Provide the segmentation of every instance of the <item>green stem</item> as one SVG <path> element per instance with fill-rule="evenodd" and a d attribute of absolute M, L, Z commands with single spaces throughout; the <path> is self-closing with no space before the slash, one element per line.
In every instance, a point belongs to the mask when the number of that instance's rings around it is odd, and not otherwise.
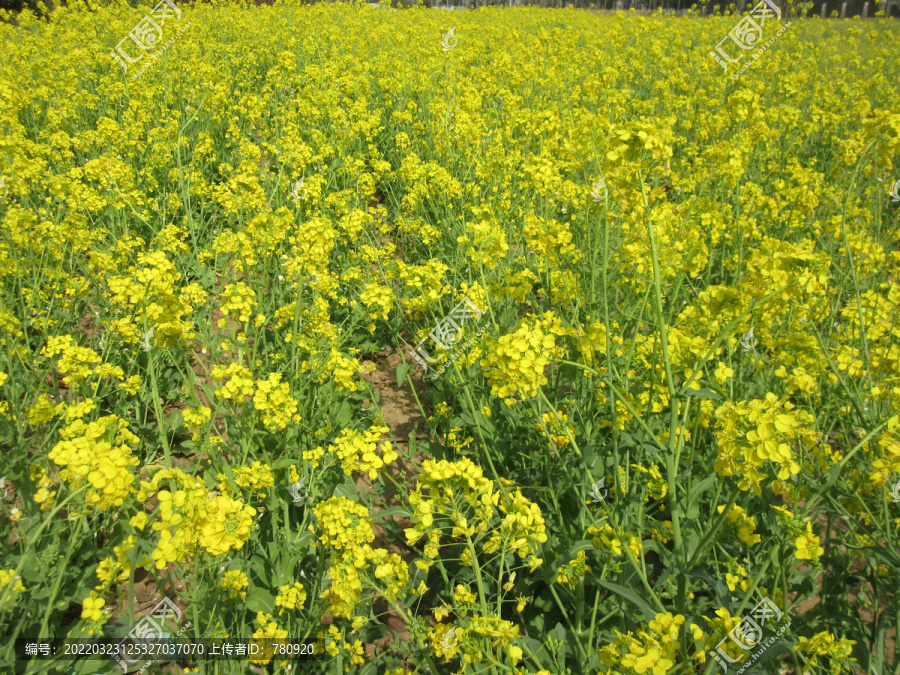
<path fill-rule="evenodd" d="M 710 539 L 714 536 L 726 519 L 734 504 L 740 491 L 738 487 L 735 487 L 726 507 L 713 524 L 712 528 L 704 535 L 693 554 L 686 565 L 686 570 L 691 568 L 693 564 Z"/>
<path fill-rule="evenodd" d="M 160 440 L 164 451 L 166 468 L 171 470 L 172 466 L 167 434 L 165 430 L 165 419 L 160 401 L 158 385 L 155 369 L 155 364 L 153 354 L 153 348 L 148 353 L 148 369 L 150 373 L 154 409 L 156 416 L 159 429 Z"/>
<path fill-rule="evenodd" d="M 53 585 L 38 635 L 40 639 L 50 637 L 46 632 L 49 621 L 59 589 L 65 576 L 65 571 L 72 556 L 74 549 L 81 541 L 81 532 L 83 528 L 85 518 L 85 514 L 81 513 L 74 533 L 72 533 L 70 542 L 65 556 L 58 569 L 58 573 Z"/>
<path fill-rule="evenodd" d="M 863 346 L 863 354 L 866 368 L 866 372 L 869 391 L 873 388 L 865 321 L 858 281 L 852 253 L 847 236 L 845 222 L 850 193 L 856 181 L 863 159 L 868 151 L 877 142 L 873 140 L 863 151 L 856 165 L 852 178 L 848 187 L 842 212 L 841 229 L 845 250 L 848 257 L 851 276 L 853 282 L 860 324 L 859 330 Z"/>
<path fill-rule="evenodd" d="M 579 636 L 581 633 L 575 630 L 569 618 L 568 614 L 557 593 L 552 583 L 548 585 L 548 586 L 567 625 L 573 636 Z M 588 659 L 588 656 L 581 641 L 576 639 L 576 644 L 583 660 L 582 663 L 587 663 Z"/>
<path fill-rule="evenodd" d="M 24 554 L 21 557 L 9 581 L 6 585 L 0 598 L 0 607 L 5 606 L 17 578 L 21 578 L 21 573 L 26 563 L 30 558 L 30 554 L 35 541 L 39 540 L 44 529 L 52 522 L 55 515 L 75 496 L 87 490 L 87 485 L 75 491 L 70 493 L 66 498 L 52 509 L 46 518 L 42 519 L 39 527 L 32 537 L 30 537 Z M 9 644 L 7 648 L 5 659 L 13 659 L 14 648 L 14 644 Z"/>

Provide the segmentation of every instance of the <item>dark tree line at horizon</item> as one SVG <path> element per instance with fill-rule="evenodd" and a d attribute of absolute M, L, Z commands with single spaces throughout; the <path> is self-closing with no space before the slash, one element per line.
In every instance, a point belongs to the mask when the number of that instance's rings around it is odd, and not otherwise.
<path fill-rule="evenodd" d="M 750 9 L 759 0 L 708 0 L 701 2 L 694 0 L 424 0 L 426 5 L 433 7 L 445 7 L 470 8 L 503 5 L 529 5 L 552 8 L 572 7 L 605 11 L 636 9 L 644 11 L 655 11 L 661 7 L 666 12 L 684 13 L 694 7 L 708 15 L 722 14 L 732 4 L 739 8 L 743 1 L 745 10 Z M 18 13 L 27 7 L 41 18 L 49 17 L 56 5 L 67 6 L 66 0 L 0 0 L 0 9 Z M 846 17 L 850 18 L 862 15 L 867 0 L 846 0 Z M 824 0 L 827 18 L 835 11 L 840 12 L 845 0 Z M 884 0 L 887 4 L 886 16 L 900 17 L 900 0 Z M 783 9 L 790 7 L 790 15 L 796 18 L 799 4 L 790 0 L 774 0 Z M 821 16 L 823 0 L 814 0 L 812 9 L 807 12 L 807 16 Z M 872 0 L 868 0 L 867 18 L 873 18 L 876 12 L 884 8 Z M 416 0 L 392 0 L 407 6 L 415 4 Z M 273 0 L 252 0 L 256 5 L 273 4 Z M 330 2 L 346 0 L 309 0 L 310 4 L 318 2 Z M 88 6 L 95 4 L 101 6 L 106 3 L 86 0 Z M 137 6 L 137 0 L 128 0 L 130 5 Z M 189 3 L 176 1 L 180 5 Z"/>

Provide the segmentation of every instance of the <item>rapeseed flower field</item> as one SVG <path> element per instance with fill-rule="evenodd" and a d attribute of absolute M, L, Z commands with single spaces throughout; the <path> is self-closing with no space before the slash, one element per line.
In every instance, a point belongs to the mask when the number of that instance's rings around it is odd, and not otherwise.
<path fill-rule="evenodd" d="M 773 17 L 752 25 L 743 17 L 601 15 L 576 9 L 490 8 L 464 12 L 351 4 L 161 3 L 150 5 L 70 3 L 44 16 L 3 13 L 0 38 L 0 673 L 463 673 L 652 675 L 897 673 L 900 568 L 900 41 L 894 22 Z M 249 659 L 214 660 L 193 652 L 151 660 L 26 651 L 43 640 L 111 642 L 140 635 L 251 640 L 267 647 Z M 301 642 L 315 655 L 287 658 L 276 647 Z"/>

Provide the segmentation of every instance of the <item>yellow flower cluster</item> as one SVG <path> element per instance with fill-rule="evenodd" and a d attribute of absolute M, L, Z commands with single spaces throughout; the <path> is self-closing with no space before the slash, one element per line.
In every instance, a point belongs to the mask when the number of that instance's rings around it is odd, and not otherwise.
<path fill-rule="evenodd" d="M 430 633 L 431 645 L 436 655 L 448 662 L 459 653 L 459 644 L 460 638 L 464 636 L 465 630 L 452 624 L 438 623 Z"/>
<path fill-rule="evenodd" d="M 629 161 L 639 157 L 645 152 L 657 160 L 664 160 L 672 157 L 673 151 L 671 146 L 672 138 L 671 132 L 665 128 L 638 121 L 610 125 L 608 137 L 609 149 L 606 156 L 611 162 Z M 667 124 L 671 124 L 673 120 L 664 120 Z"/>
<path fill-rule="evenodd" d="M 265 490 L 274 486 L 274 477 L 270 466 L 260 461 L 253 461 L 250 467 L 242 466 L 231 468 L 235 486 L 243 488 L 250 488 L 252 493 L 257 493 L 260 498 L 265 499 L 266 495 Z M 232 490 L 224 473 L 217 474 L 219 490 L 224 493 L 231 494 Z"/>
<path fill-rule="evenodd" d="M 319 596 L 329 600 L 328 611 L 335 616 L 352 618 L 364 587 L 364 576 L 375 566 L 369 583 L 380 582 L 379 591 L 392 600 L 396 600 L 408 586 L 409 574 L 407 565 L 399 556 L 382 549 L 372 549 L 369 544 L 375 539 L 367 508 L 342 497 L 333 497 L 316 505 L 314 510 L 315 524 L 309 527 L 321 544 L 333 550 L 333 558 L 327 574 L 331 584 Z"/>
<path fill-rule="evenodd" d="M 560 448 L 564 447 L 570 443 L 570 435 L 574 437 L 575 430 L 568 423 L 568 416 L 563 412 L 559 410 L 556 414 L 550 413 L 542 413 L 542 422 L 537 423 L 535 429 L 540 432 L 542 437 L 547 438 L 556 446 Z M 551 434 L 548 436 L 548 430 Z"/>
<path fill-rule="evenodd" d="M 41 394 L 29 409 L 26 414 L 26 418 L 32 427 L 37 428 L 45 424 L 64 411 L 66 406 L 63 402 L 53 405 L 46 394 Z"/>
<path fill-rule="evenodd" d="M 224 289 L 221 296 L 222 301 L 220 305 L 220 309 L 226 316 L 236 315 L 239 321 L 244 322 L 248 322 L 257 303 L 256 294 L 243 282 L 239 282 L 232 284 L 227 284 Z M 218 327 L 223 328 L 227 325 L 227 321 L 224 317 L 218 320 Z"/>
<path fill-rule="evenodd" d="M 749 589 L 751 584 L 745 568 L 738 564 L 735 568 L 734 573 L 730 572 L 726 572 L 726 584 L 731 592 L 735 592 L 739 586 L 744 593 Z"/>
<path fill-rule="evenodd" d="M 668 493 L 668 485 L 666 481 L 662 476 L 659 467 L 655 464 L 651 464 L 648 468 L 641 465 L 633 464 L 632 466 L 637 472 L 647 475 L 648 498 L 659 500 L 663 499 Z"/>
<path fill-rule="evenodd" d="M 467 234 L 457 238 L 457 242 L 460 247 L 470 244 L 465 251 L 466 256 L 490 269 L 495 268 L 503 257 L 505 257 L 509 249 L 505 233 L 494 217 L 490 208 L 475 208 L 477 222 L 467 222 L 465 226 Z"/>
<path fill-rule="evenodd" d="M 370 310 L 369 315 L 369 319 L 378 319 L 387 320 L 390 312 L 394 305 L 394 296 L 391 289 L 381 284 L 371 283 L 365 286 L 359 297 L 362 304 Z M 377 306 L 376 310 L 372 310 L 373 306 Z"/>
<path fill-rule="evenodd" d="M 375 549 L 372 558 L 375 567 L 374 576 L 382 582 L 385 595 L 391 600 L 397 600 L 402 590 L 406 589 L 409 583 L 409 571 L 406 563 L 397 553 L 390 553 L 384 549 Z"/>
<path fill-rule="evenodd" d="M 277 622 L 273 620 L 272 615 L 262 612 L 257 612 L 256 622 L 259 627 L 252 636 L 256 643 L 260 648 L 260 655 L 248 658 L 250 662 L 262 665 L 269 663 L 275 655 L 277 641 L 286 639 L 288 636 L 288 631 L 280 628 Z"/>
<path fill-rule="evenodd" d="M 520 637 L 518 625 L 498 617 L 490 616 L 475 615 L 468 621 L 468 625 L 463 629 L 457 629 L 460 642 L 459 646 L 464 662 L 468 664 L 482 662 L 486 656 L 475 638 L 479 637 L 488 639 L 491 647 L 506 648 L 507 654 L 512 665 L 516 664 L 522 657 L 522 650 L 511 643 Z"/>
<path fill-rule="evenodd" d="M 499 551 L 504 542 L 523 559 L 528 557 L 533 572 L 543 561 L 533 555 L 539 546 L 547 541 L 544 521 L 539 506 L 523 496 L 518 487 L 512 495 L 501 495 L 498 505 L 502 520 L 499 526 L 493 531 L 489 540 L 484 546 L 484 553 L 492 553 Z"/>
<path fill-rule="evenodd" d="M 230 594 L 230 598 L 234 599 L 239 597 L 242 599 L 246 598 L 247 593 L 244 589 L 249 586 L 249 580 L 246 574 L 240 570 L 235 569 L 226 571 L 219 582 L 220 589 L 228 590 Z"/>
<path fill-rule="evenodd" d="M 290 394 L 290 385 L 286 382 L 282 382 L 282 375 L 278 373 L 271 373 L 266 380 L 259 380 L 253 400 L 255 410 L 263 412 L 262 421 L 270 431 L 284 430 L 291 421 L 296 421 L 300 419 L 297 413 L 298 403 Z"/>
<path fill-rule="evenodd" d="M 438 301 L 442 297 L 450 292 L 450 287 L 441 281 L 449 268 L 443 263 L 434 259 L 430 259 L 423 265 L 408 265 L 402 260 L 397 260 L 398 272 L 398 279 L 404 284 L 404 288 L 417 294 L 403 300 L 404 306 L 414 312 L 419 312 Z"/>
<path fill-rule="evenodd" d="M 57 361 L 57 366 L 60 372 L 68 374 L 62 379 L 68 386 L 74 386 L 85 380 L 93 371 L 92 366 L 102 363 L 102 358 L 92 349 L 75 344 L 73 338 L 68 335 L 50 337 L 46 346 L 40 351 L 43 356 L 50 358 L 61 354 L 61 358 Z"/>
<path fill-rule="evenodd" d="M 356 359 L 342 355 L 337 349 L 332 348 L 330 359 L 326 366 L 326 372 L 320 377 L 320 382 L 324 382 L 329 378 L 333 380 L 340 391 L 346 391 L 353 392 L 357 391 L 362 387 L 358 383 L 354 381 L 354 377 L 360 372 L 361 366 Z"/>
<path fill-rule="evenodd" d="M 357 548 L 374 541 L 374 533 L 369 519 L 369 511 L 362 505 L 354 502 L 344 497 L 333 497 L 317 504 L 314 509 L 315 525 L 310 525 L 310 530 L 315 533 L 323 546 L 330 547 L 338 551 L 345 551 Z"/>
<path fill-rule="evenodd" d="M 194 339 L 191 322 L 181 318 L 192 311 L 191 298 L 196 299 L 196 292 L 187 289 L 178 295 L 176 285 L 181 276 L 175 265 L 162 250 L 137 253 L 137 265 L 130 266 L 127 274 L 110 276 L 108 282 L 109 291 L 108 300 L 117 310 L 119 318 L 111 321 L 111 329 L 122 336 L 129 344 L 138 344 L 145 329 L 133 323 L 133 317 L 143 316 L 154 330 L 154 336 L 159 347 L 171 347 L 179 338 Z M 132 238 L 120 241 L 120 246 L 125 247 L 147 245 L 142 239 Z"/>
<path fill-rule="evenodd" d="M 217 365 L 212 368 L 210 375 L 214 380 L 228 380 L 225 384 L 215 390 L 216 397 L 220 399 L 231 399 L 238 403 L 242 403 L 254 393 L 253 385 L 254 385 L 253 377 L 249 369 L 237 363 L 231 363 L 226 367 Z"/>
<path fill-rule="evenodd" d="M 276 597 L 275 602 L 276 606 L 281 607 L 279 611 L 279 615 L 283 614 L 285 610 L 303 609 L 307 596 L 306 590 L 300 582 L 296 582 L 292 585 L 283 585 L 279 587 L 279 593 Z"/>
<path fill-rule="evenodd" d="M 808 657 L 807 668 L 811 669 L 817 667 L 819 657 L 824 656 L 846 662 L 857 660 L 851 656 L 853 645 L 857 644 L 856 640 L 839 639 L 829 631 L 822 631 L 810 638 L 802 636 L 798 637 L 798 644 L 793 648 L 798 652 L 802 653 Z M 831 664 L 833 673 L 844 672 L 841 664 L 832 660 Z M 851 672 L 853 669 L 848 662 L 845 669 Z"/>
<path fill-rule="evenodd" d="M 572 241 L 572 235 L 567 224 L 552 219 L 546 220 L 531 215 L 526 216 L 522 233 L 530 249 L 538 258 L 538 271 L 545 272 L 550 268 L 557 268 L 564 264 L 577 262 L 580 258 L 580 253 Z"/>
<path fill-rule="evenodd" d="M 564 332 L 558 320 L 551 312 L 542 319 L 526 320 L 514 333 L 500 337 L 491 347 L 487 356 L 480 361 L 491 387 L 491 394 L 506 399 L 507 405 L 511 406 L 514 402 L 510 397 L 515 395 L 524 398 L 536 397 L 539 388 L 548 382 L 544 374 L 545 367 L 554 359 L 559 358 L 564 354 L 562 348 L 556 345 L 556 336 Z"/>
<path fill-rule="evenodd" d="M 159 540 L 151 555 L 157 569 L 163 569 L 169 562 L 182 562 L 195 553 L 199 547 L 212 556 L 218 556 L 243 547 L 254 526 L 253 519 L 257 510 L 238 499 L 233 499 L 227 496 L 210 494 L 201 480 L 178 469 L 164 469 L 157 472 L 150 481 L 142 481 L 137 499 L 142 502 L 155 492 L 159 502 L 160 513 L 157 520 L 151 526 L 153 530 L 159 532 Z M 169 489 L 159 489 L 163 481 L 169 481 Z"/>
<path fill-rule="evenodd" d="M 715 618 L 703 617 L 707 624 L 707 630 L 703 647 L 697 650 L 691 657 L 701 663 L 706 663 L 708 652 L 719 647 L 726 653 L 732 662 L 737 662 L 745 658 L 747 653 L 736 643 L 731 640 L 725 640 L 723 644 L 717 646 L 722 636 L 727 634 L 742 621 L 742 616 L 732 616 L 728 610 L 721 607 L 715 611 Z"/>
<path fill-rule="evenodd" d="M 795 557 L 800 560 L 816 560 L 824 554 L 824 548 L 820 546 L 820 538 L 813 533 L 812 524 L 809 520 L 806 524 L 806 531 L 797 536 L 793 541 L 796 548 Z"/>
<path fill-rule="evenodd" d="M 34 501 L 39 504 L 42 511 L 49 510 L 53 505 L 57 491 L 52 489 L 56 484 L 47 474 L 46 470 L 40 464 L 36 464 L 29 468 L 29 477 L 35 485 Z"/>
<path fill-rule="evenodd" d="M 359 639 L 355 640 L 353 644 L 346 642 L 342 637 L 339 629 L 334 625 L 330 625 L 326 633 L 319 632 L 318 637 L 325 652 L 334 657 L 344 653 L 350 658 L 348 660 L 351 665 L 361 665 L 365 662 L 364 658 L 365 650 L 363 643 Z M 319 645 L 317 644 L 315 653 L 319 653 Z M 350 672 L 349 667 L 346 672 Z"/>
<path fill-rule="evenodd" d="M 133 553 L 138 542 L 137 536 L 130 535 L 119 545 L 114 547 L 114 556 L 108 557 L 101 561 L 96 571 L 97 577 L 100 583 L 94 588 L 98 592 L 103 592 L 113 581 L 126 582 L 132 573 L 132 569 L 148 569 L 154 562 L 149 558 L 138 559 Z"/>
<path fill-rule="evenodd" d="M 183 411 L 182 413 L 184 421 L 187 425 L 194 427 L 199 427 L 211 418 L 211 409 L 202 405 L 196 408 L 189 408 Z"/>
<path fill-rule="evenodd" d="M 780 398 L 770 392 L 764 399 L 738 403 L 726 402 L 716 410 L 716 436 L 720 447 L 715 466 L 717 472 L 725 477 L 740 473 L 739 487 L 744 490 L 753 489 L 757 494 L 761 494 L 760 483 L 767 475 L 759 470 L 767 460 L 775 465 L 777 478 L 782 481 L 800 472 L 800 467 L 792 451 L 791 442 L 801 440 L 809 450 L 817 444 L 817 435 L 813 429 L 814 419 L 809 413 L 801 410 L 793 411 L 794 406 L 784 397 Z"/>
<path fill-rule="evenodd" d="M 547 541 L 543 517 L 538 506 L 525 498 L 518 489 L 512 495 L 501 497 L 500 492 L 495 492 L 493 482 L 484 478 L 481 469 L 465 458 L 456 462 L 426 460 L 408 501 L 416 508 L 412 518 L 413 527 L 405 530 L 407 541 L 412 545 L 427 534 L 428 540 L 424 548 L 425 557 L 433 559 L 438 556 L 440 542 L 445 529 L 449 529 L 451 538 L 474 541 L 489 533 L 487 540 L 481 543 L 485 554 L 495 553 L 505 546 L 510 551 L 516 551 L 520 558 L 528 557 L 532 571 L 542 564 L 542 560 L 534 555 L 539 545 Z M 472 551 L 466 550 L 463 555 L 463 564 L 467 564 Z"/>
<path fill-rule="evenodd" d="M 651 671 L 655 675 L 663 675 L 674 667 L 674 659 L 680 647 L 679 634 L 685 619 L 683 615 L 667 613 L 657 613 L 654 620 L 649 623 L 646 628 L 639 629 L 636 636 L 616 631 L 617 639 L 612 643 L 600 649 L 601 661 L 610 668 L 622 669 L 640 675 Z"/>
<path fill-rule="evenodd" d="M 727 521 L 733 525 L 736 529 L 738 538 L 749 547 L 761 541 L 760 535 L 756 534 L 756 521 L 754 517 L 747 515 L 742 507 L 735 504 L 729 511 L 726 516 Z M 719 505 L 717 508 L 719 514 L 724 513 L 725 505 Z"/>
<path fill-rule="evenodd" d="M 412 519 L 413 527 L 405 530 L 407 541 L 412 545 L 428 532 L 429 541 L 425 548 L 425 556 L 436 559 L 442 530 L 435 528 L 435 516 L 449 516 L 453 525 L 452 536 L 461 538 L 474 536 L 486 532 L 499 500 L 499 494 L 494 493 L 493 482 L 483 477 L 482 469 L 473 464 L 469 459 L 465 458 L 456 462 L 425 460 L 414 491 L 410 493 L 409 500 L 415 511 Z"/>
<path fill-rule="evenodd" d="M 592 543 L 595 549 L 605 549 L 615 556 L 619 556 L 623 555 L 622 542 L 611 525 L 607 524 L 601 527 L 589 527 L 588 532 L 592 537 Z M 642 547 L 641 541 L 639 537 L 625 533 L 629 540 L 628 548 L 636 560 L 640 559 Z"/>
<path fill-rule="evenodd" d="M 376 453 L 378 440 L 390 430 L 386 427 L 374 426 L 364 432 L 344 428 L 339 436 L 327 450 L 332 453 L 340 460 L 344 473 L 349 476 L 355 471 L 362 471 L 367 472 L 371 480 L 375 480 L 379 469 L 397 459 L 398 455 L 393 449 L 390 442 L 381 443 L 382 456 Z"/>
<path fill-rule="evenodd" d="M 108 415 L 90 423 L 78 419 L 60 430 L 60 435 L 64 440 L 56 444 L 47 455 L 57 466 L 66 467 L 59 472 L 60 479 L 75 491 L 86 484 L 90 487 L 85 496 L 85 505 L 102 510 L 121 506 L 127 497 L 135 492 L 132 468 L 139 464 L 139 460 L 132 456 L 129 444 L 137 445 L 141 440 L 128 430 L 128 422 L 114 415 Z"/>
<path fill-rule="evenodd" d="M 5 570 L 0 568 L 0 596 L 4 595 L 9 588 L 12 592 L 7 595 L 4 605 L 0 609 L 6 609 L 17 595 L 26 591 L 26 588 L 22 582 L 20 577 L 17 576 L 14 569 Z"/>
<path fill-rule="evenodd" d="M 586 560 L 586 554 L 584 550 L 580 550 L 573 559 L 563 565 L 561 565 L 555 579 L 555 583 L 563 584 L 567 583 L 574 587 L 577 586 L 581 578 L 591 569 Z"/>

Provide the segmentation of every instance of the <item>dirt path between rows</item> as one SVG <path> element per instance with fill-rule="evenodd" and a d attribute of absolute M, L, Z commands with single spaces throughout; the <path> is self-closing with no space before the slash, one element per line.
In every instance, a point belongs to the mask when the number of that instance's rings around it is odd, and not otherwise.
<path fill-rule="evenodd" d="M 396 377 L 397 367 L 402 361 L 398 350 L 382 350 L 369 360 L 363 361 L 363 366 L 375 367 L 369 372 L 364 372 L 362 377 L 379 395 L 378 405 L 385 424 L 390 430 L 383 440 L 394 439 L 399 459 L 383 468 L 407 493 L 413 490 L 423 461 L 430 456 L 418 450 L 410 456 L 409 441 L 413 433 L 416 441 L 427 438 L 424 428 L 426 422 L 415 396 L 425 405 L 424 392 L 427 387 L 417 371 L 409 373 L 417 394 L 414 395 L 408 380 L 399 387 Z M 404 620 L 393 611 L 388 611 L 387 604 L 376 603 L 376 609 L 381 615 L 388 632 L 384 637 L 366 645 L 367 657 L 374 658 L 377 652 L 385 651 L 396 639 L 408 643 L 411 634 Z M 389 540 L 386 527 L 376 523 L 373 527 L 376 537 L 372 547 L 383 548 L 402 557 L 410 566 L 417 555 L 402 539 Z M 400 494 L 392 481 L 386 481 L 386 493 L 375 502 L 376 511 L 408 504 L 406 495 Z M 371 494 L 374 490 L 372 483 L 364 473 L 355 480 L 358 488 Z M 401 529 L 413 526 L 409 519 L 395 516 L 390 519 Z M 424 616 L 430 613 L 430 608 L 421 606 L 417 614 Z M 412 362 L 411 357 L 407 354 L 407 363 Z"/>

